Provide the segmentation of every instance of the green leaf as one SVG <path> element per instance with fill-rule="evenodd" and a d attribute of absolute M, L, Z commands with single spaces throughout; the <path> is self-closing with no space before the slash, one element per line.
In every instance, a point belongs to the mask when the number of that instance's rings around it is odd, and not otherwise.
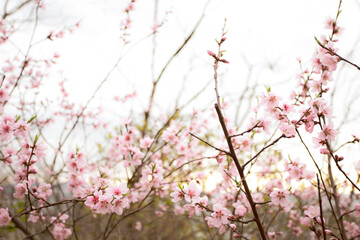
<path fill-rule="evenodd" d="M 34 146 L 35 146 L 39 138 L 39 134 L 38 136 L 36 133 L 34 141 Z"/>
<path fill-rule="evenodd" d="M 268 93 L 272 91 L 271 90 L 270 86 L 265 86 L 265 88 Z"/>
<path fill-rule="evenodd" d="M 36 114 L 30 118 L 27 122 L 28 124 L 32 122 L 37 116 Z"/>

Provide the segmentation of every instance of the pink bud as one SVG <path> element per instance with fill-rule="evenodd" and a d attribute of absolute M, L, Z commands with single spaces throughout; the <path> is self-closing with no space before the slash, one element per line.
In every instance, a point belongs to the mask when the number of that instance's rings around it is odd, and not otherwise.
<path fill-rule="evenodd" d="M 211 56 L 215 58 L 216 57 L 215 53 L 209 50 L 207 50 L 207 53 Z"/>
<path fill-rule="evenodd" d="M 331 231 L 326 229 L 325 232 L 327 235 L 331 235 L 333 233 Z"/>
<path fill-rule="evenodd" d="M 228 61 L 224 59 L 219 60 L 224 63 L 229 64 L 229 61 Z"/>

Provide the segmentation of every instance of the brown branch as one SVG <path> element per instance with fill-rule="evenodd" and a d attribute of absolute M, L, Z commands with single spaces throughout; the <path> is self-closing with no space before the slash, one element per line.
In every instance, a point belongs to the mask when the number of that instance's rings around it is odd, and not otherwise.
<path fill-rule="evenodd" d="M 276 139 L 271 143 L 262 148 L 259 152 L 255 155 L 242 166 L 245 167 L 246 165 L 250 163 L 260 155 L 263 151 L 272 146 L 280 140 L 280 139 L 285 137 L 284 133 L 283 135 L 282 135 Z"/>
<path fill-rule="evenodd" d="M 28 4 L 34 0 L 28 0 L 20 4 L 11 11 L 7 12 L 6 10 L 6 6 L 8 2 L 7 0 L 4 7 L 4 13 L 2 17 L 2 19 L 6 19 L 9 16 L 15 13 Z"/>
<path fill-rule="evenodd" d="M 218 46 L 218 52 L 216 56 L 214 55 L 211 56 L 214 57 L 214 62 L 213 66 L 214 72 L 214 79 L 215 85 L 214 89 L 216 94 L 217 103 L 220 109 L 221 109 L 220 96 L 218 90 L 218 73 L 217 73 L 219 61 L 223 54 L 221 50 L 221 44 L 222 44 L 224 40 L 223 40 L 226 33 L 225 30 L 226 24 L 226 20 L 225 18 L 224 23 L 222 30 L 222 34 L 220 42 L 218 41 L 217 40 Z"/>
<path fill-rule="evenodd" d="M 326 139 L 326 146 L 330 153 L 330 155 L 333 159 L 336 165 L 339 170 L 352 185 L 359 191 L 360 191 L 360 189 L 350 178 L 344 171 L 339 164 L 339 162 L 338 158 L 334 156 L 333 152 L 330 147 L 330 145 Z"/>
<path fill-rule="evenodd" d="M 202 158 L 198 158 L 190 160 L 184 163 L 178 167 L 172 170 L 165 176 L 163 177 L 165 178 L 169 177 L 171 175 L 176 171 L 179 170 L 186 165 L 191 163 L 194 162 L 199 161 L 205 159 L 212 159 L 215 157 L 200 157 Z"/>
<path fill-rule="evenodd" d="M 331 212 L 335 220 L 339 230 L 340 234 L 343 239 L 347 239 L 344 229 L 342 229 L 338 219 L 335 212 L 333 205 L 331 201 L 331 197 L 326 187 L 322 174 L 321 170 L 315 160 L 309 149 L 303 140 L 298 130 L 299 129 L 295 129 L 299 137 L 301 142 L 307 151 L 315 166 L 320 175 L 320 179 L 324 188 L 331 210 Z"/>
<path fill-rule="evenodd" d="M 241 133 L 233 135 L 230 135 L 229 138 L 231 138 L 241 136 L 245 134 L 245 133 L 249 133 L 250 132 L 256 128 L 260 126 L 258 125 L 262 122 L 260 121 L 258 121 L 253 127 Z"/>
<path fill-rule="evenodd" d="M 189 134 L 205 144 L 213 148 L 218 151 L 223 153 L 229 156 L 230 156 L 232 155 L 228 152 L 224 150 L 218 148 L 209 143 L 204 140 L 203 140 L 190 132 L 189 133 Z"/>
<path fill-rule="evenodd" d="M 147 204 L 140 208 L 135 209 L 135 210 L 130 212 L 127 214 L 126 214 L 115 223 L 111 228 L 109 232 L 105 238 L 104 236 L 104 240 L 108 239 L 108 238 L 112 232 L 113 232 L 115 228 L 121 221 L 130 216 L 133 215 L 149 206 L 153 203 L 154 203 L 154 200 L 151 201 Z"/>
<path fill-rule="evenodd" d="M 183 49 L 189 42 L 197 30 L 205 15 L 204 11 L 203 13 L 196 24 L 192 31 L 187 37 L 182 44 L 168 60 L 162 69 L 156 80 L 153 81 L 153 85 L 151 93 L 149 100 L 149 105 L 147 109 L 145 110 L 144 115 L 144 126 L 142 130 L 142 136 L 144 136 L 148 126 L 148 122 L 153 104 L 154 99 L 156 90 L 156 88 L 164 73 L 170 64 L 173 60 Z"/>
<path fill-rule="evenodd" d="M 317 175 L 316 173 L 317 181 L 318 195 L 320 211 L 320 216 L 322 231 L 324 240 L 326 240 L 325 223 L 324 225 L 323 213 L 322 202 L 320 189 L 320 185 L 318 173 Z"/>
<path fill-rule="evenodd" d="M 323 48 L 327 50 L 330 54 L 338 57 L 340 61 L 343 61 L 353 66 L 359 70 L 360 70 L 360 66 L 359 66 L 352 62 L 342 57 L 327 47 L 325 46 L 315 37 L 316 42 Z"/>
<path fill-rule="evenodd" d="M 254 202 L 244 174 L 243 168 L 240 164 L 238 160 L 228 132 L 227 128 L 225 124 L 224 118 L 221 112 L 220 108 L 218 104 L 215 104 L 215 108 L 221 125 L 226 139 L 228 144 L 231 156 L 235 164 L 240 175 L 242 184 L 244 187 L 245 192 L 247 200 L 248 200 L 252 210 L 254 217 L 256 223 L 260 234 L 262 239 L 266 240 L 266 235 L 257 211 L 255 202 Z"/>
<path fill-rule="evenodd" d="M 329 155 L 328 156 L 328 173 L 331 187 L 333 192 L 332 193 L 334 197 L 335 204 L 335 208 L 337 216 L 340 216 L 339 218 L 339 222 L 342 229 L 344 229 L 344 226 L 343 219 L 341 216 L 341 210 L 340 206 L 339 199 L 337 192 L 337 188 L 333 175 L 331 165 L 331 159 Z"/>
<path fill-rule="evenodd" d="M 20 212 L 12 216 L 13 217 L 19 217 L 25 214 L 27 214 L 34 211 L 39 211 L 39 210 L 47 208 L 64 204 L 81 202 L 82 202 L 86 201 L 82 199 L 73 199 L 71 200 L 64 200 L 60 202 L 52 203 L 51 203 L 47 205 L 41 206 L 37 208 L 35 208 L 25 211 Z"/>
<path fill-rule="evenodd" d="M 266 233 L 268 233 L 268 231 L 271 225 L 280 212 L 281 210 L 281 208 L 278 209 L 278 210 L 272 218 L 269 223 L 266 229 Z"/>
<path fill-rule="evenodd" d="M 11 220 L 19 230 L 23 232 L 26 236 L 29 236 L 28 239 L 32 240 L 36 240 L 39 239 L 30 232 L 28 230 L 22 221 L 20 220 L 16 217 L 12 217 Z"/>
<path fill-rule="evenodd" d="M 349 141 L 348 141 L 344 143 L 334 150 L 333 151 L 334 154 L 336 152 L 343 147 L 348 144 L 353 144 L 359 142 L 359 139 L 354 136 L 353 135 L 354 139 L 355 140 Z"/>

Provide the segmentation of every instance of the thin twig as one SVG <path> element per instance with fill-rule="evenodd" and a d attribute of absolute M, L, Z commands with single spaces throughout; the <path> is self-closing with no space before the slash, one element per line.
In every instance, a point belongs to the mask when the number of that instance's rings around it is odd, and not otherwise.
<path fill-rule="evenodd" d="M 241 133 L 233 135 L 230 135 L 229 138 L 231 138 L 241 136 L 252 131 L 256 128 L 260 126 L 258 125 L 262 122 L 260 121 L 258 121 L 253 127 Z"/>
<path fill-rule="evenodd" d="M 224 150 L 218 148 L 209 143 L 204 140 L 203 140 L 190 132 L 189 133 L 189 134 L 205 144 L 211 147 L 220 152 L 224 153 L 229 156 L 230 156 L 232 155 L 228 152 Z"/>
<path fill-rule="evenodd" d="M 248 164 L 250 163 L 260 155 L 263 151 L 272 146 L 276 143 L 281 139 L 285 137 L 284 133 L 283 135 L 280 136 L 272 142 L 264 147 L 255 155 L 242 166 L 244 167 Z"/>
<path fill-rule="evenodd" d="M 316 42 L 323 48 L 327 50 L 330 54 L 338 57 L 340 61 L 343 61 L 353 66 L 359 70 L 360 70 L 360 66 L 359 66 L 352 62 L 342 57 L 338 54 L 333 51 L 327 47 L 325 46 L 321 43 L 320 42 L 317 38 L 315 38 Z"/>
<path fill-rule="evenodd" d="M 318 195 L 319 201 L 320 212 L 320 216 L 322 231 L 324 240 L 326 240 L 325 223 L 324 225 L 323 213 L 322 202 L 320 189 L 320 185 L 319 178 L 318 174 L 316 174 L 317 180 Z"/>

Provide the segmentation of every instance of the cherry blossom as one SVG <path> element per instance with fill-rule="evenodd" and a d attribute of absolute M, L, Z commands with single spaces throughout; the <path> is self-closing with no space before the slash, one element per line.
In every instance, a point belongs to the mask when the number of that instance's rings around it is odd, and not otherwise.
<path fill-rule="evenodd" d="M 335 136 L 339 133 L 334 129 L 333 123 L 329 123 L 328 125 L 324 125 L 323 128 L 323 129 L 319 134 L 319 139 L 323 140 L 327 140 L 328 139 L 333 141 L 335 140 Z"/>
<path fill-rule="evenodd" d="M 278 190 L 274 190 L 270 195 L 272 203 L 276 205 L 280 205 L 281 207 L 285 208 L 289 207 L 291 203 L 288 198 L 290 195 L 291 194 L 287 191 L 283 189 L 276 189 Z"/>
<path fill-rule="evenodd" d="M 304 212 L 304 214 L 310 218 L 314 218 L 320 215 L 320 211 L 318 207 L 313 206 L 309 206 Z"/>
<path fill-rule="evenodd" d="M 10 216 L 9 215 L 8 208 L 0 208 L 0 226 L 5 226 L 9 224 L 11 220 Z"/>
<path fill-rule="evenodd" d="M 200 201 L 200 194 L 202 191 L 202 190 L 199 184 L 194 180 L 192 180 L 187 187 L 186 185 L 183 190 L 185 199 L 188 202 L 193 202 L 195 203 Z"/>
<path fill-rule="evenodd" d="M 221 204 L 218 203 L 213 205 L 213 210 L 214 212 L 210 215 L 212 216 L 207 218 L 207 219 L 209 226 L 212 226 L 218 228 L 222 225 L 225 224 L 229 224 L 228 215 L 230 214 L 228 210 L 221 205 Z"/>
<path fill-rule="evenodd" d="M 185 195 L 183 191 L 178 187 L 174 188 L 176 189 L 169 195 L 172 197 L 172 201 L 175 202 L 177 202 L 183 199 Z"/>
<path fill-rule="evenodd" d="M 281 124 L 279 127 L 279 128 L 283 133 L 286 137 L 295 137 L 296 133 L 295 128 L 295 126 L 291 124 L 290 125 L 285 123 L 286 124 Z"/>

